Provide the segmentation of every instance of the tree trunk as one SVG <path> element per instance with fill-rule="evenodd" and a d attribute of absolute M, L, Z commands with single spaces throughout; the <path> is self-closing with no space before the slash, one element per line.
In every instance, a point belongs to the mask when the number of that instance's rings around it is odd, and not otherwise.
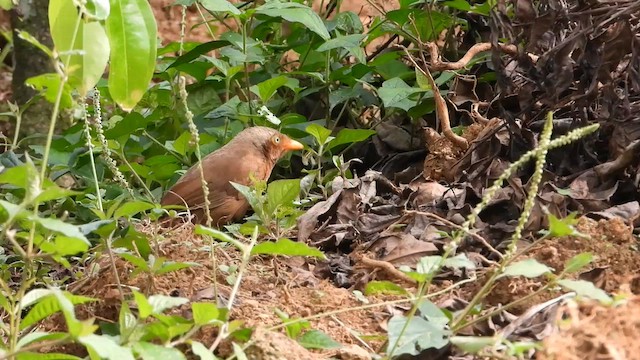
<path fill-rule="evenodd" d="M 11 12 L 11 20 L 14 41 L 13 58 L 14 69 L 12 83 L 13 99 L 21 107 L 36 95 L 36 91 L 24 83 L 28 78 L 42 74 L 54 72 L 52 60 L 40 50 L 17 36 L 18 31 L 24 31 L 35 37 L 38 41 L 49 48 L 53 48 L 53 42 L 49 31 L 48 8 L 48 0 L 20 0 L 18 4 Z M 23 113 L 20 133 L 23 135 L 46 134 L 48 131 L 53 105 L 41 97 L 31 104 Z"/>

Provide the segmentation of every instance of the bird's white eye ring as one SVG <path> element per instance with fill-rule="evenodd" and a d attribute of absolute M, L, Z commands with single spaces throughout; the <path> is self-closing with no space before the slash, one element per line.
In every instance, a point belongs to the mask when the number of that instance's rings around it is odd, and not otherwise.
<path fill-rule="evenodd" d="M 280 141 L 280 137 L 278 136 L 276 136 L 273 138 L 273 142 L 276 144 L 278 144 Z"/>

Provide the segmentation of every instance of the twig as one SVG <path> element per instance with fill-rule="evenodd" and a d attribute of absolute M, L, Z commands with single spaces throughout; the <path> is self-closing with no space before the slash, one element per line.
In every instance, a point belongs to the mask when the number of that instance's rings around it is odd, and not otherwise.
<path fill-rule="evenodd" d="M 450 124 L 450 120 L 446 103 L 440 92 L 438 87 L 433 78 L 428 68 L 422 69 L 411 55 L 406 47 L 402 47 L 409 59 L 414 65 L 428 80 L 433 92 L 437 117 L 439 119 L 442 129 L 442 134 L 455 145 L 464 150 L 468 149 L 468 143 L 466 139 L 454 133 L 451 128 Z"/>
<path fill-rule="evenodd" d="M 427 216 L 442 222 L 449 226 L 454 227 L 459 230 L 464 230 L 461 226 L 450 221 L 435 214 L 421 211 L 417 210 L 406 210 L 405 213 L 410 213 Z M 467 234 L 473 237 L 477 240 L 481 242 L 488 250 L 496 255 L 501 259 L 504 255 L 492 246 L 488 243 L 486 239 L 479 235 L 470 231 L 467 231 Z M 494 264 L 496 263 L 487 259 L 486 260 Z"/>
<path fill-rule="evenodd" d="M 360 263 L 366 266 L 383 269 L 384 271 L 393 276 L 413 285 L 417 285 L 417 281 L 399 270 L 392 264 L 386 261 L 377 260 L 371 259 L 363 255 L 356 256 L 356 260 Z"/>

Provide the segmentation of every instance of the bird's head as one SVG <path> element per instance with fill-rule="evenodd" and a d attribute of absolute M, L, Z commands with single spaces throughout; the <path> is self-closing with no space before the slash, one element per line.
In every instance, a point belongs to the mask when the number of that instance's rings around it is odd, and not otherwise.
<path fill-rule="evenodd" d="M 289 151 L 301 150 L 305 147 L 301 143 L 271 128 L 259 126 L 255 126 L 244 130 L 236 136 L 235 140 L 246 142 L 256 147 L 257 150 L 262 152 L 266 158 L 275 164 L 285 153 Z"/>

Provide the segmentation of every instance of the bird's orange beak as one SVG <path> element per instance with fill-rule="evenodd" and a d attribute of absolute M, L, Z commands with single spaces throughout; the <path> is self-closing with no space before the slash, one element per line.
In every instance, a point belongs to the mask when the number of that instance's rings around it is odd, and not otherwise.
<path fill-rule="evenodd" d="M 288 151 L 302 150 L 304 147 L 304 145 L 297 141 L 289 138 L 287 137 L 285 141 L 283 141 L 282 148 Z"/>

